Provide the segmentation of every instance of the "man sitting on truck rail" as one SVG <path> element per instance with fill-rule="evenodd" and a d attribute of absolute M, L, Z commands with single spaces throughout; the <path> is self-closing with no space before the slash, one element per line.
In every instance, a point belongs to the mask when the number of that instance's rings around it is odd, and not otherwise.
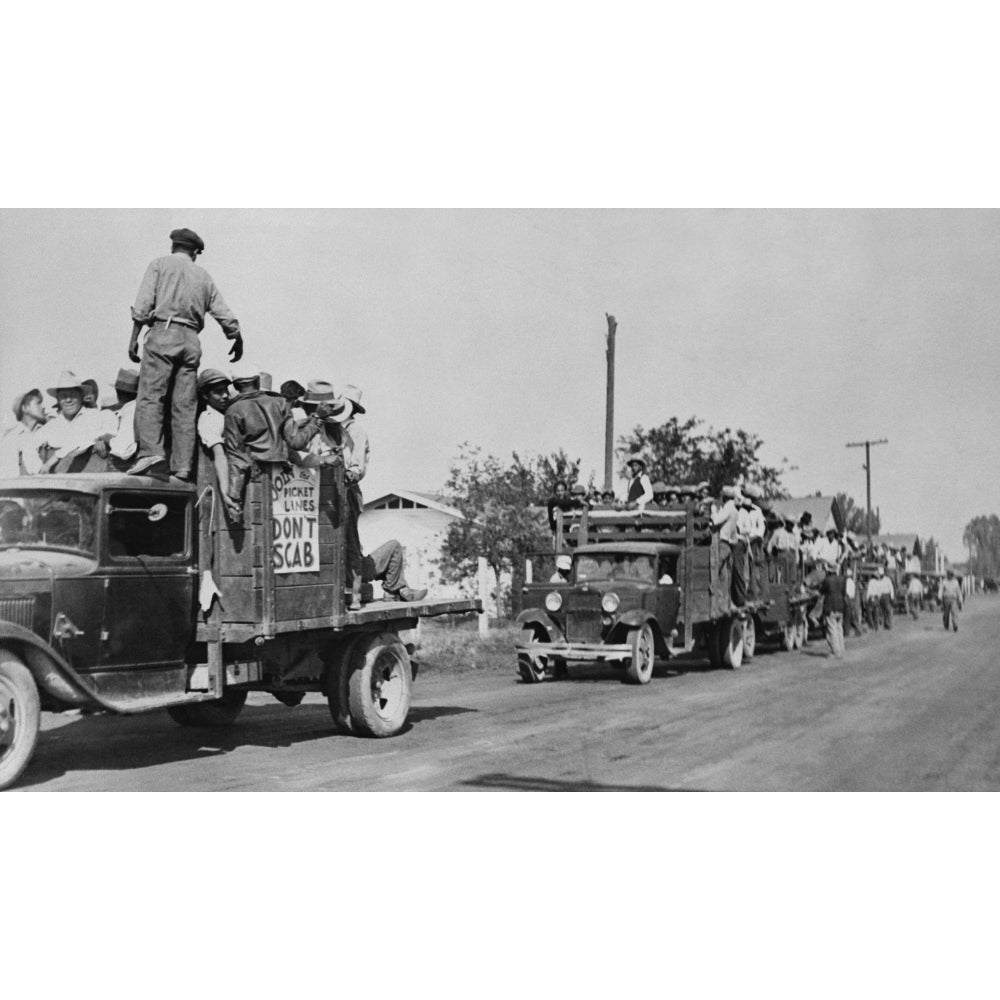
<path fill-rule="evenodd" d="M 15 397 L 12 408 L 16 424 L 4 433 L 0 447 L 0 477 L 11 477 L 38 474 L 43 463 L 39 453 L 40 435 L 47 421 L 41 389 L 35 388 Z"/>
<path fill-rule="evenodd" d="M 47 422 L 39 435 L 39 444 L 47 445 L 51 451 L 41 469 L 42 472 L 106 472 L 108 467 L 109 441 L 114 432 L 113 423 L 108 414 L 97 409 L 83 407 L 83 383 L 69 370 L 60 373 L 59 384 L 48 389 L 49 394 L 58 400 L 59 415 Z"/>
<path fill-rule="evenodd" d="M 239 394 L 226 408 L 224 420 L 224 441 L 229 474 L 227 496 L 234 510 L 241 511 L 246 483 L 254 462 L 290 463 L 290 448 L 301 451 L 307 447 L 322 427 L 322 421 L 330 412 L 330 408 L 322 403 L 301 427 L 294 420 L 287 400 L 281 394 L 259 389 L 260 372 L 247 365 L 233 370 L 233 384 Z"/>

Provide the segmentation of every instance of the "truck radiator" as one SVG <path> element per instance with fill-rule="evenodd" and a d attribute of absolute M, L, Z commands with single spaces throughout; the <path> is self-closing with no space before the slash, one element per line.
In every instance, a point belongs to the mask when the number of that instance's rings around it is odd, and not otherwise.
<path fill-rule="evenodd" d="M 594 642 L 601 640 L 601 609 L 600 604 L 602 595 L 598 593 L 578 593 L 568 593 L 566 607 L 566 636 L 568 640 L 576 642 Z"/>
<path fill-rule="evenodd" d="M 16 597 L 0 598 L 0 619 L 8 621 L 28 629 L 32 629 L 34 616 L 35 599 L 32 595 L 25 597 Z"/>

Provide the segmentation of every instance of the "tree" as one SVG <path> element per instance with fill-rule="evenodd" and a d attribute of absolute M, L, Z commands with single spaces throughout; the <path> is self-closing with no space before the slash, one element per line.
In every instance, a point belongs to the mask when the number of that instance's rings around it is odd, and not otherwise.
<path fill-rule="evenodd" d="M 937 570 L 937 557 L 938 545 L 932 535 L 925 541 L 921 558 L 921 569 L 926 572 L 933 572 Z"/>
<path fill-rule="evenodd" d="M 835 496 L 845 517 L 845 530 L 852 532 L 860 537 L 866 536 L 867 532 L 865 508 L 861 506 L 851 497 L 845 493 L 839 493 Z M 871 515 L 871 534 L 876 536 L 880 531 L 880 514 L 874 510 Z"/>
<path fill-rule="evenodd" d="M 971 574 L 985 578 L 996 579 L 1000 576 L 1000 519 L 996 514 L 976 516 L 969 521 L 963 532 L 963 543 L 970 551 L 969 570 Z"/>
<path fill-rule="evenodd" d="M 620 437 L 617 452 L 622 476 L 626 473 L 625 460 L 630 453 L 638 452 L 648 460 L 647 470 L 652 480 L 661 479 L 670 484 L 694 483 L 707 479 L 714 495 L 718 495 L 723 485 L 742 479 L 759 486 L 765 498 L 776 499 L 788 496 L 781 483 L 781 475 L 792 468 L 784 458 L 780 468 L 764 465 L 758 455 L 764 441 L 756 435 L 743 430 L 702 428 L 704 421 L 693 416 L 682 422 L 672 416 L 663 424 L 648 431 L 637 425 L 630 435 Z"/>
<path fill-rule="evenodd" d="M 492 455 L 482 456 L 481 449 L 466 442 L 460 446 L 460 453 L 453 463 L 444 489 L 450 503 L 461 512 L 462 518 L 450 525 L 442 546 L 440 567 L 446 579 L 461 579 L 475 574 L 479 557 L 486 559 L 498 582 L 498 603 L 500 607 L 499 581 L 503 572 L 511 573 L 515 603 L 519 604 L 525 557 L 530 554 L 552 546 L 545 515 L 540 508 L 549 495 L 557 478 L 573 483 L 579 471 L 580 459 L 571 460 L 562 450 L 552 455 L 524 459 L 515 451 L 509 464 Z"/>

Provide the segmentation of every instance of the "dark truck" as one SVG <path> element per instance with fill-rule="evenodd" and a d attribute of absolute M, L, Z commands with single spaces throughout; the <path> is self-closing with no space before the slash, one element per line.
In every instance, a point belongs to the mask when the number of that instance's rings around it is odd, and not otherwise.
<path fill-rule="evenodd" d="M 341 468 L 310 470 L 261 466 L 249 486 L 243 523 L 227 522 L 209 463 L 202 463 L 198 487 L 120 474 L 49 475 L 0 481 L 0 789 L 14 783 L 34 753 L 42 709 L 137 713 L 165 709 L 182 726 L 221 726 L 236 720 L 251 690 L 270 692 L 285 705 L 297 705 L 308 692 L 323 692 L 339 728 L 374 737 L 393 736 L 405 725 L 410 705 L 413 649 L 399 634 L 415 627 L 420 617 L 474 611 L 479 604 L 467 600 L 369 603 L 356 612 L 346 609 L 344 527 L 346 499 Z"/>
<path fill-rule="evenodd" d="M 666 659 L 701 648 L 714 666 L 737 668 L 754 654 L 758 632 L 781 640 L 789 650 L 801 643 L 806 621 L 801 606 L 813 598 L 802 593 L 800 570 L 794 570 L 795 579 L 786 579 L 769 567 L 763 575 L 761 596 L 738 607 L 732 603 L 728 586 L 720 573 L 718 533 L 712 531 L 708 515 L 694 502 L 668 509 L 637 511 L 600 510 L 556 513 L 555 552 L 571 551 L 573 563 L 568 582 L 535 582 L 524 587 L 524 609 L 517 619 L 523 634 L 516 647 L 520 676 L 529 683 L 564 673 L 570 661 L 604 661 L 624 669 L 624 680 L 639 684 L 649 683 L 656 658 Z"/>

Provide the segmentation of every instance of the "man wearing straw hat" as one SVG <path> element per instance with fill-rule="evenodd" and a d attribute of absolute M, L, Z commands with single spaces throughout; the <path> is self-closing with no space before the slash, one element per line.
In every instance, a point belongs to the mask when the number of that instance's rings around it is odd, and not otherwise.
<path fill-rule="evenodd" d="M 718 511 L 712 515 L 712 526 L 719 534 L 719 553 L 720 557 L 718 576 L 722 592 L 730 594 L 733 605 L 740 606 L 746 603 L 746 576 L 744 564 L 745 551 L 739 564 L 735 559 L 739 536 L 738 520 L 742 495 L 739 486 L 724 486 L 722 492 L 724 502 Z"/>
<path fill-rule="evenodd" d="M 83 383 L 73 372 L 66 370 L 60 374 L 58 384 L 46 390 L 58 401 L 59 414 L 47 423 L 39 435 L 40 443 L 48 446 L 50 453 L 42 467 L 41 472 L 102 472 L 108 469 L 109 441 L 112 435 L 107 414 L 97 409 L 83 407 Z"/>
<path fill-rule="evenodd" d="M 364 414 L 366 410 L 362 403 L 362 390 L 354 385 L 346 384 L 341 391 L 342 408 L 335 408 L 330 418 L 340 425 L 341 441 L 346 480 L 348 484 L 348 514 L 345 524 L 345 544 L 349 579 L 352 595 L 350 609 L 360 608 L 363 555 L 358 530 L 358 522 L 363 506 L 362 492 L 359 484 L 366 474 L 370 452 L 369 438 L 366 429 L 354 419 L 356 414 Z"/>
<path fill-rule="evenodd" d="M 171 439 L 170 472 L 177 478 L 189 480 L 195 453 L 197 396 L 196 376 L 202 352 L 199 337 L 208 313 L 215 318 L 233 344 L 229 357 L 235 363 L 242 357 L 243 345 L 239 323 L 221 296 L 208 272 L 195 263 L 206 247 L 200 236 L 188 228 L 171 231 L 171 254 L 154 260 L 146 270 L 132 310 L 133 326 L 127 354 L 133 362 L 140 362 L 138 339 L 143 326 L 150 327 L 144 340 L 135 421 L 139 457 L 130 471 L 138 475 L 166 463 L 164 425 L 166 400 L 171 399 L 170 429 Z"/>
<path fill-rule="evenodd" d="M 626 462 L 630 477 L 626 493 L 626 508 L 643 510 L 647 504 L 653 500 L 653 491 L 650 479 L 646 472 L 646 461 L 640 454 L 634 453 L 629 455 Z"/>

